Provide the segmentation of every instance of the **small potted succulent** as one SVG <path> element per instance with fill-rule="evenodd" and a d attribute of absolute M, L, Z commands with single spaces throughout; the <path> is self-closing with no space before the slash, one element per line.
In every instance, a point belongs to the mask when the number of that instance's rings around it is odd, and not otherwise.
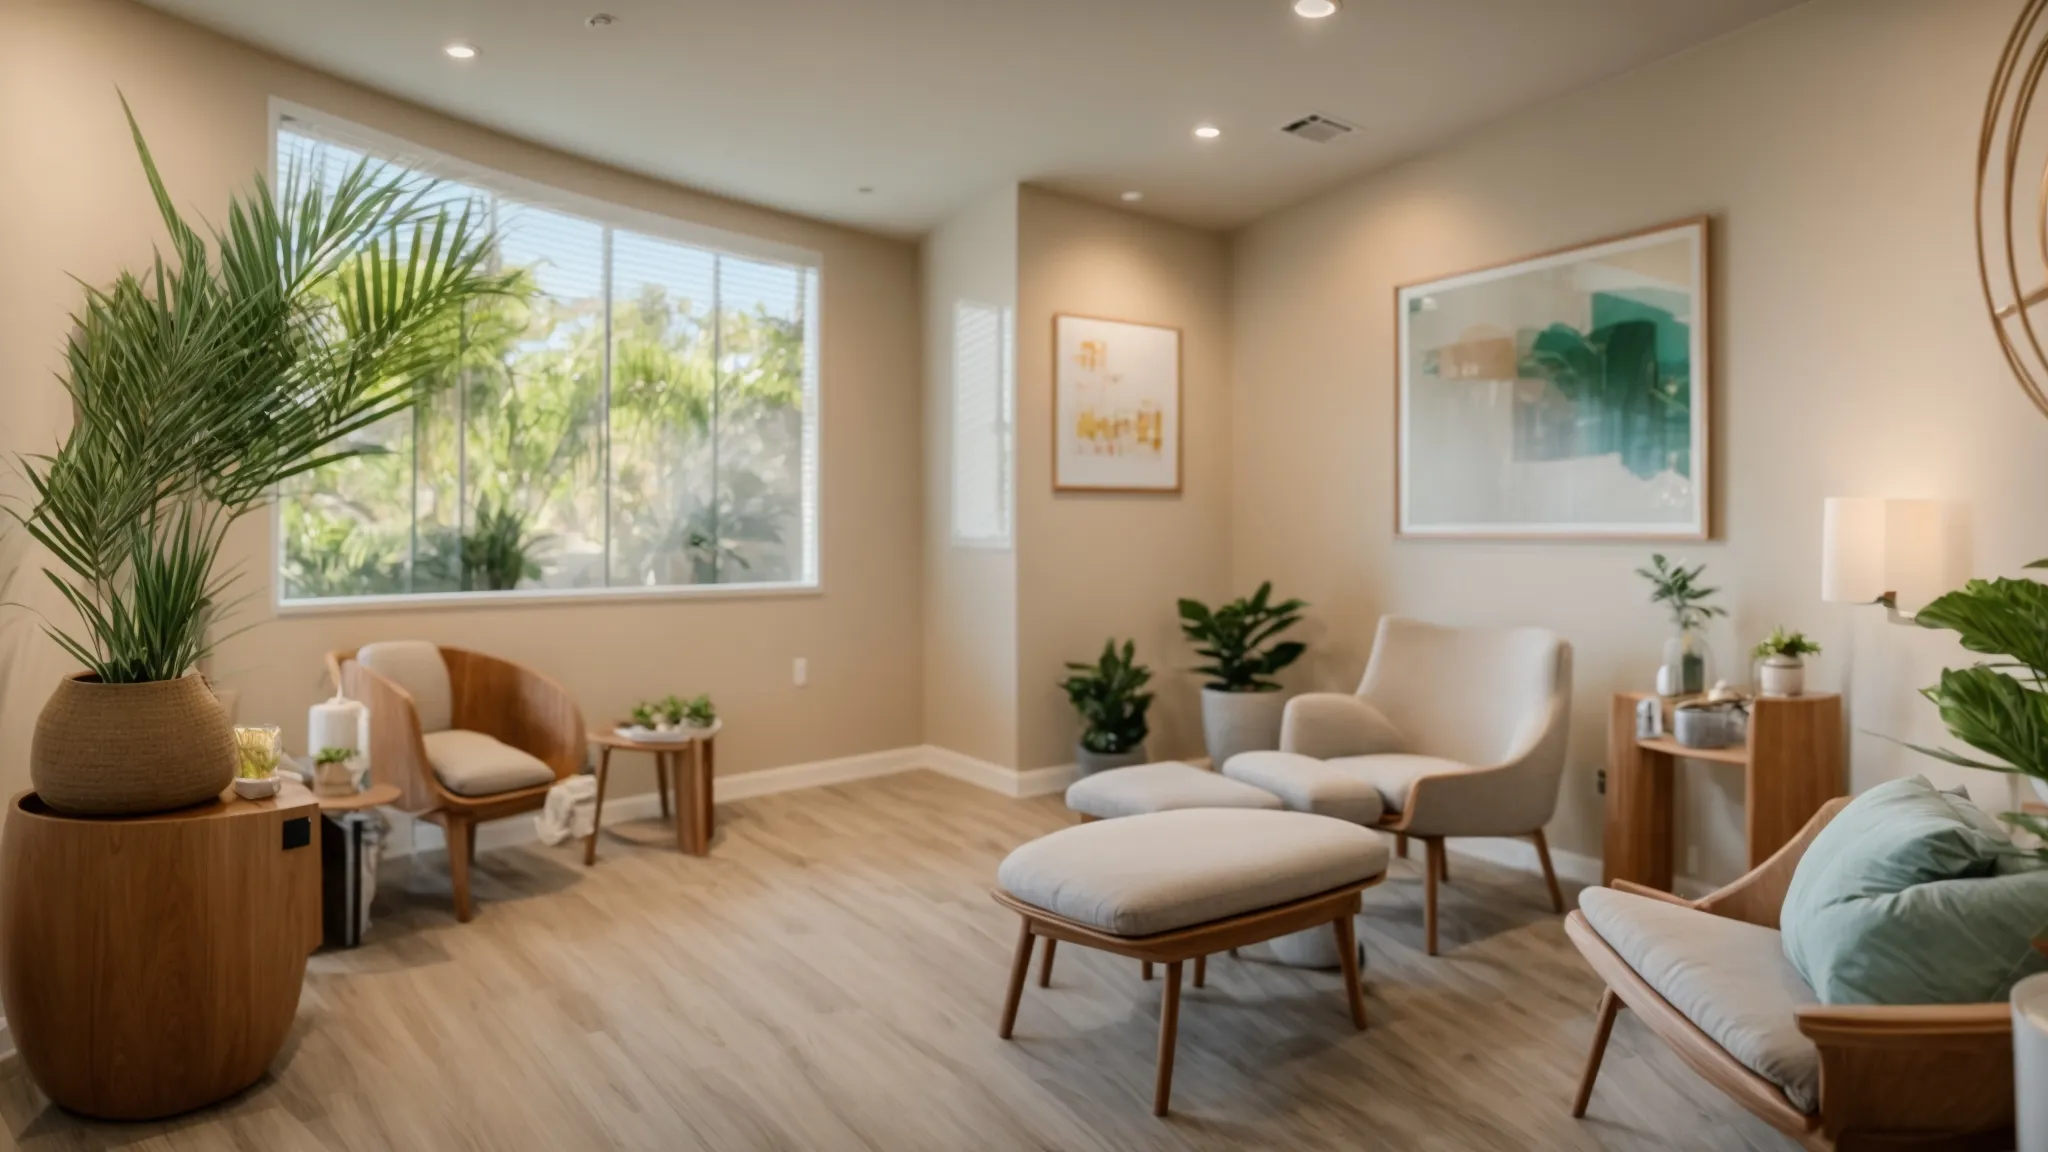
<path fill-rule="evenodd" d="M 233 730 L 238 756 L 233 788 L 237 795 L 245 799 L 259 799 L 274 796 L 280 787 L 276 769 L 281 758 L 280 728 L 273 726 L 256 727 L 237 727 Z"/>
<path fill-rule="evenodd" d="M 686 720 L 687 704 L 679 697 L 672 694 L 655 703 L 654 710 L 657 722 L 655 727 L 658 732 L 671 732 L 683 726 Z"/>
<path fill-rule="evenodd" d="M 313 786 L 316 793 L 329 796 L 347 795 L 359 791 L 358 782 L 360 773 L 358 755 L 356 750 L 338 747 L 324 747 L 315 754 Z"/>
<path fill-rule="evenodd" d="M 683 703 L 682 712 L 682 720 L 685 726 L 691 729 L 704 730 L 711 728 L 718 718 L 718 714 L 708 694 L 701 694 Z"/>
<path fill-rule="evenodd" d="M 1781 625 L 1753 649 L 1753 657 L 1760 662 L 1759 687 L 1761 695 L 1773 697 L 1796 697 L 1804 693 L 1804 656 L 1821 654 L 1821 647 L 1807 638 L 1802 632 L 1787 632 Z"/>
<path fill-rule="evenodd" d="M 1135 642 L 1126 640 L 1120 652 L 1111 638 L 1095 663 L 1069 662 L 1066 666 L 1071 674 L 1061 683 L 1084 725 L 1076 752 L 1079 771 L 1084 776 L 1105 770 L 1143 763 L 1147 760 L 1144 743 L 1149 731 L 1146 716 L 1154 694 L 1142 690 L 1152 677 L 1149 669 L 1135 662 Z"/>

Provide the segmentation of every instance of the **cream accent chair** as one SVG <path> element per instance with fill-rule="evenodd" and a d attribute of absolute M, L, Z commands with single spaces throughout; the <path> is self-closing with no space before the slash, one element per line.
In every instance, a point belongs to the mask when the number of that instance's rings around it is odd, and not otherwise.
<path fill-rule="evenodd" d="M 459 922 L 472 919 L 470 880 L 478 824 L 541 809 L 553 784 L 577 772 L 583 764 L 587 737 L 580 709 L 567 691 L 551 679 L 513 663 L 474 652 L 417 641 L 393 641 L 329 653 L 328 668 L 338 691 L 369 708 L 372 776 L 401 789 L 398 808 L 445 827 L 454 905 Z"/>
<path fill-rule="evenodd" d="M 1538 628 L 1450 627 L 1390 616 L 1382 618 L 1363 680 L 1355 694 L 1306 694 L 1289 701 L 1282 725 L 1281 750 L 1319 760 L 1378 789 L 1385 808 L 1377 826 L 1396 834 L 1398 851 L 1405 856 L 1409 838 L 1426 844 L 1425 936 L 1428 954 L 1438 954 L 1437 886 L 1448 879 L 1444 842 L 1449 837 L 1530 837 L 1535 844 L 1556 912 L 1565 911 L 1542 828 L 1554 814 L 1564 767 L 1571 692 L 1571 646 L 1559 636 Z"/>

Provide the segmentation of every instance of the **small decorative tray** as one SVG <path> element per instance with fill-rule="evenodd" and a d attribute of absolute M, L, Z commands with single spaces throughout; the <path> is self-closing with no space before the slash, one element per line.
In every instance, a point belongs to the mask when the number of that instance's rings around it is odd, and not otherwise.
<path fill-rule="evenodd" d="M 687 743 L 706 733 L 710 729 L 677 728 L 664 731 L 633 724 L 620 724 L 615 729 L 616 734 L 627 739 L 650 743 Z"/>

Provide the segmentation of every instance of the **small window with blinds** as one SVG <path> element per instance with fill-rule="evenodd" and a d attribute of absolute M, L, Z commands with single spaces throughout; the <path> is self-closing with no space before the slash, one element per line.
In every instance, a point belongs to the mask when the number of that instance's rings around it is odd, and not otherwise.
<path fill-rule="evenodd" d="M 1013 357 L 1011 315 L 1009 309 L 960 300 L 954 310 L 952 393 L 952 536 L 957 545 L 1002 548 L 1010 546 L 1013 499 Z"/>
<path fill-rule="evenodd" d="M 589 595 L 815 587 L 818 583 L 817 262 L 779 247 L 595 203 L 447 160 L 336 122 L 288 114 L 279 119 L 275 143 L 279 184 L 297 177 L 334 184 L 362 160 L 437 181 L 435 196 L 468 203 L 494 227 L 496 269 L 511 274 L 514 291 L 466 315 L 448 364 L 413 410 L 359 433 L 349 445 L 364 451 L 288 481 L 278 497 L 278 601 L 285 606 L 487 595 Z"/>

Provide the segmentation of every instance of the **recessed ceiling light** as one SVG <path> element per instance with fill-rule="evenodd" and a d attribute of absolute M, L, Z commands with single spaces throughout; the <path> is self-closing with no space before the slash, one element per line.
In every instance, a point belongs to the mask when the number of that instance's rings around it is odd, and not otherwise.
<path fill-rule="evenodd" d="M 1214 139 L 1221 135 L 1220 128 L 1212 125 L 1204 124 L 1196 127 L 1193 131 L 1194 136 L 1201 139 Z"/>
<path fill-rule="evenodd" d="M 478 51 L 473 45 L 458 42 L 447 45 L 444 49 L 444 53 L 449 57 L 460 60 L 466 60 L 474 58 L 478 55 Z"/>
<path fill-rule="evenodd" d="M 1318 19 L 1330 16 L 1336 13 L 1339 7 L 1337 0 L 1294 0 L 1293 9 L 1297 15 L 1305 18 Z"/>
<path fill-rule="evenodd" d="M 1133 190 L 1122 192 L 1120 198 L 1126 202 L 1137 202 L 1143 200 L 1144 196 L 1143 191 Z"/>

